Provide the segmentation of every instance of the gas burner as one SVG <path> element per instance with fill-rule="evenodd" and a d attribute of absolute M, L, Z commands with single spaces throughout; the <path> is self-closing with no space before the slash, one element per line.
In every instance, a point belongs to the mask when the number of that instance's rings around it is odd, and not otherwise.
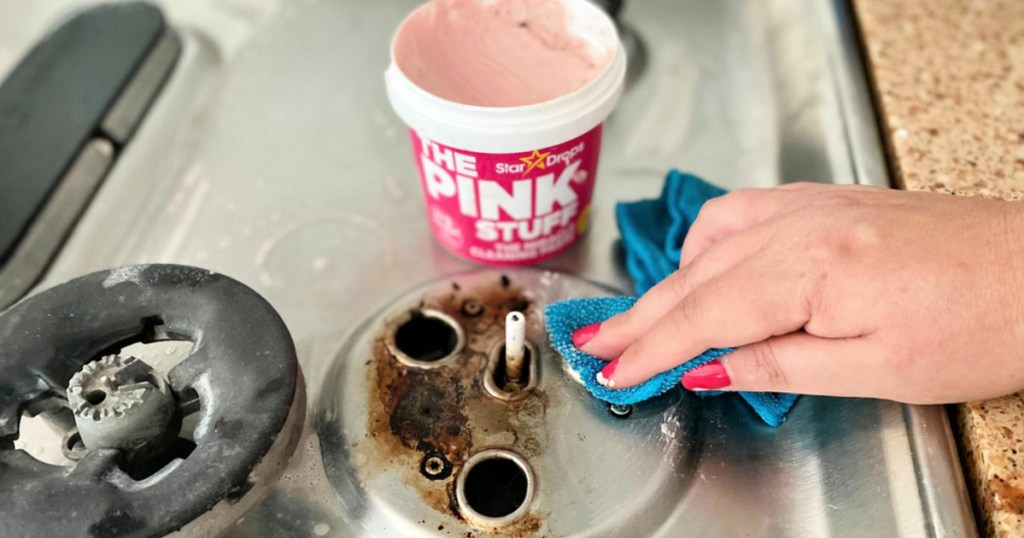
<path fill-rule="evenodd" d="M 543 322 L 543 305 L 571 297 L 610 295 L 613 291 L 575 276 L 532 269 L 505 270 L 478 270 L 439 280 L 409 291 L 362 326 L 344 346 L 327 378 L 331 383 L 321 398 L 317 421 L 326 473 L 351 521 L 367 536 L 495 535 L 518 536 L 607 535 L 635 515 L 636 506 L 643 506 L 645 517 L 632 521 L 631 533 L 647 535 L 661 526 L 689 489 L 699 448 L 693 433 L 701 411 L 694 397 L 677 390 L 633 407 L 612 409 L 587 393 L 548 344 Z M 621 501 L 623 491 L 631 492 L 629 504 Z"/>
<path fill-rule="evenodd" d="M 297 443 L 305 415 L 305 391 L 292 340 L 282 320 L 263 298 L 236 280 L 200 269 L 173 265 L 130 266 L 86 275 L 28 298 L 0 315 L 0 536 L 158 536 L 176 531 L 201 537 L 219 533 L 264 496 L 267 487 L 277 480 Z M 57 464 L 40 461 L 15 446 L 23 416 L 44 415 L 63 433 L 62 452 L 67 459 Z M 190 342 L 191 353 L 172 367 L 122 352 L 128 345 L 181 339 Z M 194 428 L 182 428 L 184 420 L 194 424 Z"/>

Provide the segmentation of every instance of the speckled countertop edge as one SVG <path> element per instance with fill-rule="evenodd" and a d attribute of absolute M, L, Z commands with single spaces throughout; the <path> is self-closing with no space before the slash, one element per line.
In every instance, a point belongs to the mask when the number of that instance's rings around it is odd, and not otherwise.
<path fill-rule="evenodd" d="M 853 0 L 862 34 L 896 183 L 902 188 L 1013 200 L 1024 200 L 1024 0 Z M 956 407 L 957 429 L 968 480 L 983 533 L 996 536 L 1024 536 L 1024 418 L 1024 400 L 1021 393 L 985 402 L 974 402 Z"/>

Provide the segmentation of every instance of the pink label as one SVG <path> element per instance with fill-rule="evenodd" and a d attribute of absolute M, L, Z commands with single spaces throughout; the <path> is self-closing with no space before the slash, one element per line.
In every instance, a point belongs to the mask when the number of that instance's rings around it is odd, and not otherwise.
<path fill-rule="evenodd" d="M 586 229 L 599 156 L 601 125 L 584 134 L 559 145 L 522 152 L 502 154 L 478 153 L 442 145 L 429 140 L 410 129 L 417 164 L 424 192 L 428 219 L 435 237 L 452 252 L 471 261 L 489 265 L 527 265 L 557 255 L 575 243 Z"/>

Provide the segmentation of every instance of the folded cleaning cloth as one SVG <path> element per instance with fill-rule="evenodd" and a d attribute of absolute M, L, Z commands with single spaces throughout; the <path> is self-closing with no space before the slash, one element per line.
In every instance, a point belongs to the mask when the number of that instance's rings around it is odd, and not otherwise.
<path fill-rule="evenodd" d="M 636 285 L 636 294 L 641 295 L 677 268 L 683 240 L 704 202 L 727 192 L 694 176 L 673 170 L 668 175 L 659 199 L 618 203 L 615 211 L 626 254 L 627 268 Z M 637 403 L 661 394 L 678 385 L 683 373 L 734 350 L 730 348 L 708 350 L 700 356 L 634 387 L 616 390 L 606 388 L 597 383 L 596 375 L 607 362 L 577 350 L 572 342 L 572 333 L 581 327 L 607 319 L 630 308 L 637 300 L 633 297 L 600 297 L 567 300 L 548 305 L 545 310 L 546 326 L 552 346 L 578 375 L 588 391 L 601 400 L 620 405 Z M 782 423 L 797 398 L 795 394 L 741 392 L 740 394 L 768 425 L 777 426 Z"/>

